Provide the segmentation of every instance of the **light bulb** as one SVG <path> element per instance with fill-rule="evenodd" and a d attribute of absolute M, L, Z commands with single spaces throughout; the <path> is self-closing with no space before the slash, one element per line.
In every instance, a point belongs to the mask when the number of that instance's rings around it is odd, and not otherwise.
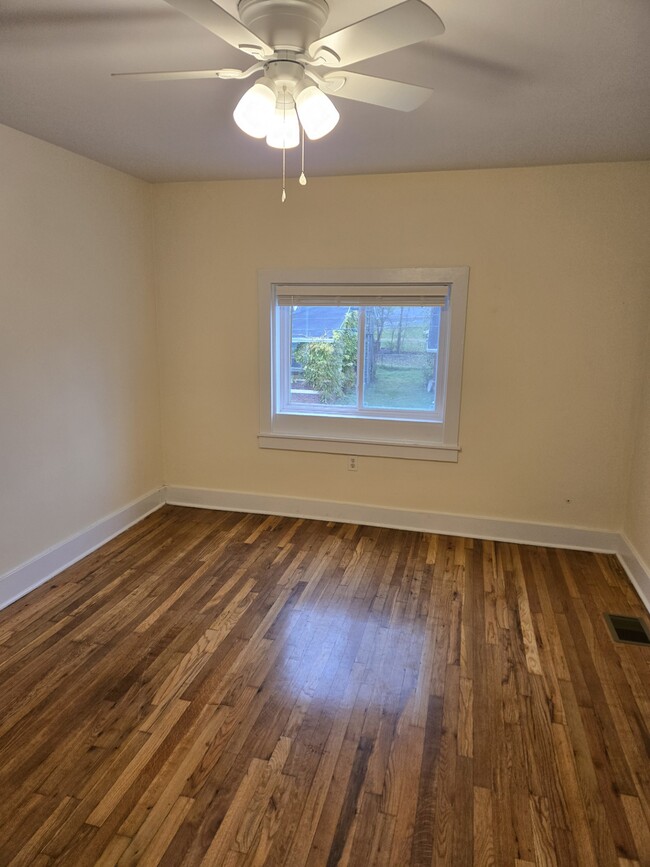
<path fill-rule="evenodd" d="M 299 118 L 307 136 L 312 140 L 318 140 L 333 130 L 339 120 L 339 113 L 330 99 L 314 84 L 309 84 L 301 89 L 296 98 L 296 105 Z"/>
<path fill-rule="evenodd" d="M 298 117 L 294 108 L 287 109 L 280 107 L 275 110 L 266 138 L 266 142 L 270 147 L 291 149 L 299 145 L 300 137 Z"/>
<path fill-rule="evenodd" d="M 234 111 L 233 117 L 238 127 L 244 132 L 254 138 L 264 138 L 267 134 L 275 112 L 276 98 L 273 82 L 264 76 L 243 94 Z"/>

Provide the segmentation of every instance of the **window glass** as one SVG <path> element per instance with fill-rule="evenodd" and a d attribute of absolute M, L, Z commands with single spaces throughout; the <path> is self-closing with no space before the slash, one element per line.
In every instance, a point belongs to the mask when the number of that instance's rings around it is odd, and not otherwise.
<path fill-rule="evenodd" d="M 359 315 L 358 308 L 337 306 L 300 306 L 291 308 L 291 340 L 290 403 L 306 406 L 357 406 L 358 335 Z"/>
<path fill-rule="evenodd" d="M 428 306 L 307 306 L 284 307 L 284 315 L 290 317 L 290 351 L 284 356 L 290 363 L 289 405 L 295 408 L 334 411 L 338 406 L 349 410 L 434 412 L 436 408 L 438 353 L 440 338 L 440 308 Z"/>
<path fill-rule="evenodd" d="M 366 337 L 365 342 L 363 406 L 370 408 L 425 410 L 436 410 L 436 387 L 440 316 L 440 307 L 388 307 L 374 306 L 366 308 Z"/>

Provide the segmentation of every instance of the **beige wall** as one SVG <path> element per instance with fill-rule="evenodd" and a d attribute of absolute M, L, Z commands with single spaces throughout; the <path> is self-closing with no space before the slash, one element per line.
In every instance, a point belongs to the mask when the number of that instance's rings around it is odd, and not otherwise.
<path fill-rule="evenodd" d="M 629 495 L 624 532 L 643 561 L 646 572 L 650 575 L 650 330 L 649 315 L 646 325 L 648 340 L 645 361 L 644 380 L 640 389 L 638 405 L 638 419 L 634 452 L 631 466 Z"/>
<path fill-rule="evenodd" d="M 157 279 L 159 295 L 165 481 L 170 484 L 283 495 L 616 530 L 622 527 L 632 449 L 632 427 L 642 348 L 650 254 L 647 238 L 650 163 L 314 179 L 304 191 L 292 182 L 287 203 L 281 206 L 279 180 L 160 185 L 154 189 Z M 257 269 L 278 267 L 413 266 L 471 266 L 461 423 L 462 452 L 458 465 L 361 457 L 357 473 L 347 473 L 345 457 L 258 449 Z"/>
<path fill-rule="evenodd" d="M 160 485 L 159 419 L 155 347 L 155 303 L 153 295 L 150 188 L 146 184 L 5 127 L 0 127 L 0 523 L 0 575 Z"/>
<path fill-rule="evenodd" d="M 650 297 L 647 286 L 650 258 L 647 244 L 649 163 L 317 179 L 303 190 L 293 183 L 284 207 L 275 181 L 150 186 L 12 130 L 0 126 L 0 259 L 3 268 L 0 283 L 0 575 L 158 486 L 163 480 L 173 484 L 617 530 L 623 527 L 646 563 L 650 562 L 650 385 L 639 404 Z M 458 465 L 362 457 L 357 473 L 348 473 L 344 457 L 258 449 L 257 268 L 470 265 L 471 275 L 461 422 L 462 453 Z M 152 262 L 159 289 L 159 365 L 157 369 Z M 164 461 L 159 448 L 158 368 L 162 379 Z M 151 199 L 157 244 L 152 258 Z"/>

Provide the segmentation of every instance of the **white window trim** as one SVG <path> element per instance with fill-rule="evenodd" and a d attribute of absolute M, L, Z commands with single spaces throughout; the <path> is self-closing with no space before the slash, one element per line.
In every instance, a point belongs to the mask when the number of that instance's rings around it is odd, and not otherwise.
<path fill-rule="evenodd" d="M 259 300 L 260 424 L 259 447 L 267 448 L 456 462 L 459 451 L 460 400 L 469 267 L 443 268 L 263 270 L 258 273 Z M 272 352 L 278 332 L 275 300 L 277 294 L 287 294 L 295 285 L 297 294 L 304 294 L 306 286 L 315 295 L 320 287 L 356 287 L 354 291 L 363 294 L 363 287 L 385 287 L 386 295 L 404 294 L 413 295 L 419 291 L 433 293 L 432 287 L 440 287 L 449 292 L 448 319 L 447 373 L 444 419 L 443 423 L 369 419 L 299 413 L 276 413 L 278 394 L 278 377 Z"/>

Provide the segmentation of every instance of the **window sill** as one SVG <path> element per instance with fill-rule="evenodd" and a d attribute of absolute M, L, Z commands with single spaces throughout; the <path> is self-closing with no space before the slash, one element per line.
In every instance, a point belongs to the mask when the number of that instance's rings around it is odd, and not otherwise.
<path fill-rule="evenodd" d="M 263 434 L 258 437 L 259 446 L 263 448 L 304 451 L 322 453 L 385 457 L 432 461 L 457 462 L 460 450 L 460 446 L 453 446 L 437 444 L 403 443 L 390 443 L 367 440 L 297 436 L 282 434 Z"/>

